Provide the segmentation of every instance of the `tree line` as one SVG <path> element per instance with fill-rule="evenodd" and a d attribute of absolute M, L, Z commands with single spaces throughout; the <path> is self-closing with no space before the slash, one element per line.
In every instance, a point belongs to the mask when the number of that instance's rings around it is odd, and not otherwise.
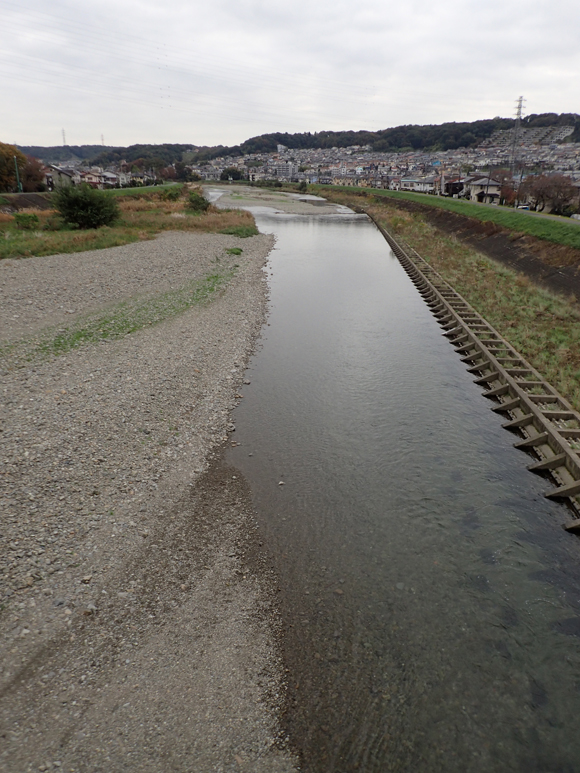
<path fill-rule="evenodd" d="M 498 130 L 508 130 L 514 127 L 515 119 L 496 118 L 470 122 L 449 122 L 438 125 L 403 125 L 374 132 L 368 131 L 325 131 L 314 133 L 270 133 L 251 138 L 239 145 L 228 147 L 219 146 L 203 148 L 193 155 L 192 162 L 199 163 L 223 156 L 237 156 L 254 153 L 268 153 L 275 152 L 279 143 L 290 149 L 328 149 L 334 147 L 344 148 L 355 145 L 370 146 L 371 150 L 378 152 L 415 151 L 441 151 L 475 147 Z M 521 121 L 524 128 L 551 126 L 575 126 L 571 141 L 580 141 L 580 115 L 572 113 L 559 114 L 547 113 L 528 116 Z"/>
<path fill-rule="evenodd" d="M 403 125 L 374 132 L 368 131 L 329 131 L 296 133 L 292 134 L 283 132 L 264 134 L 250 138 L 238 145 L 230 146 L 221 145 L 198 147 L 187 144 L 137 144 L 126 147 L 80 146 L 60 146 L 49 148 L 29 146 L 19 148 L 23 153 L 41 159 L 46 162 L 64 162 L 74 156 L 94 165 L 103 166 L 118 165 L 124 160 L 130 170 L 153 169 L 157 171 L 180 162 L 202 164 L 219 157 L 228 156 L 237 157 L 247 154 L 276 152 L 279 143 L 290 149 L 327 149 L 335 147 L 343 148 L 354 145 L 370 147 L 372 151 L 381 152 L 412 151 L 441 151 L 474 147 L 492 135 L 494 131 L 510 129 L 514 127 L 514 119 L 495 117 L 495 118 L 470 122 L 449 122 L 437 125 Z M 571 141 L 580 142 L 580 115 L 573 113 L 545 113 L 529 115 L 522 120 L 522 127 L 527 128 L 554 126 L 574 126 Z"/>

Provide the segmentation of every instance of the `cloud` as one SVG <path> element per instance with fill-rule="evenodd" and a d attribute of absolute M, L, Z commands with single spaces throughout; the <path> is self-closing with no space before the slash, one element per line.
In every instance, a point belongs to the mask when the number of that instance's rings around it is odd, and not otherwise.
<path fill-rule="evenodd" d="M 194 144 L 232 144 L 266 131 L 315 131 L 325 129 L 377 129 L 403 123 L 435 123 L 512 114 L 515 98 L 524 93 L 529 112 L 576 111 L 580 50 L 576 43 L 580 6 L 568 0 L 545 3 L 538 0 L 456 0 L 395 2 L 391 0 L 294 0 L 215 0 L 211 4 L 176 0 L 87 0 L 83 3 L 56 0 L 49 6 L 39 0 L 3 0 L 4 46 L 0 58 L 3 74 L 0 92 L 3 107 L 3 140 L 28 144 L 58 144 L 63 126 L 70 144 L 97 143 L 103 133 L 107 144 L 142 142 L 190 142 Z"/>

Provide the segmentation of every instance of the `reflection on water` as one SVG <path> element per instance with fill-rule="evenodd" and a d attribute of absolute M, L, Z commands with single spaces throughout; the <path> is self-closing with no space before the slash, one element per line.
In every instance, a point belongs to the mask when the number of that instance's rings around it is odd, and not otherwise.
<path fill-rule="evenodd" d="M 580 706 L 580 545 L 560 528 L 566 512 L 543 497 L 544 482 L 525 471 L 526 456 L 512 448 L 513 437 L 500 428 L 501 419 L 492 412 L 379 233 L 369 221 L 359 219 L 258 216 L 260 229 L 278 235 L 270 264 L 271 312 L 260 348 L 251 365 L 244 399 L 235 412 L 237 446 L 229 456 L 251 483 L 262 532 L 281 579 L 285 654 L 290 674 L 287 724 L 294 742 L 304 753 L 304 770 L 347 773 L 351 771 L 574 771 L 580 768 L 580 737 L 575 728 Z"/>

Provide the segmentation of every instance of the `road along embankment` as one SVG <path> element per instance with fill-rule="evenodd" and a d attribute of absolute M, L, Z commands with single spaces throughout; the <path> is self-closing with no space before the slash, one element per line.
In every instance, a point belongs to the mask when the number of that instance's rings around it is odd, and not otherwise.
<path fill-rule="evenodd" d="M 264 235 L 246 239 L 223 235 L 167 233 L 155 240 L 99 251 L 2 262 L 2 414 L 1 607 L 0 770 L 148 771 L 224 770 L 293 771 L 294 758 L 278 745 L 277 711 L 285 693 L 276 641 L 279 620 L 271 601 L 273 579 L 261 565 L 249 493 L 238 475 L 220 463 L 220 447 L 232 440 L 230 411 L 240 399 L 245 366 L 263 323 L 267 293 L 263 266 L 274 240 Z"/>

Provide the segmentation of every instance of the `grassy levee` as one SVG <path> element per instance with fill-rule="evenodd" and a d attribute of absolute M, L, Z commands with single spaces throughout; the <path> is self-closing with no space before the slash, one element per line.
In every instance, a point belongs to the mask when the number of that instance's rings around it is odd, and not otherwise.
<path fill-rule="evenodd" d="M 531 235 L 540 239 L 575 248 L 580 250 L 580 224 L 563 217 L 560 221 L 536 216 L 525 211 L 519 211 L 504 207 L 493 207 L 456 199 L 409 192 L 342 186 L 309 186 L 324 196 L 331 191 L 348 191 L 355 194 L 363 192 L 374 197 L 382 197 L 395 200 L 400 199 L 411 201 L 427 206 L 443 209 L 484 222 L 491 222 L 514 232 Z"/>
<path fill-rule="evenodd" d="M 371 200 L 353 192 L 325 187 L 319 192 L 330 200 L 353 207 L 362 208 L 396 237 L 404 239 L 426 260 L 480 313 L 563 395 L 580 411 L 580 309 L 578 304 L 553 295 L 536 286 L 526 277 L 493 261 L 430 225 L 420 213 L 411 213 L 396 207 L 396 201 L 389 197 Z"/>
<path fill-rule="evenodd" d="M 171 185 L 148 188 L 124 189 L 107 191 L 105 195 L 116 196 L 122 215 L 114 225 L 91 229 L 66 228 L 54 210 L 27 210 L 38 217 L 38 226 L 30 230 L 19 229 L 13 215 L 0 213 L 0 258 L 19 258 L 85 251 L 112 247 L 153 238 L 162 231 L 191 231 L 211 233 L 228 233 L 243 237 L 258 234 L 252 214 L 243 210 L 223 210 L 212 206 L 206 211 L 198 214 L 187 208 L 186 190 L 179 186 Z M 172 188 L 180 196 L 174 200 L 166 197 Z"/>

